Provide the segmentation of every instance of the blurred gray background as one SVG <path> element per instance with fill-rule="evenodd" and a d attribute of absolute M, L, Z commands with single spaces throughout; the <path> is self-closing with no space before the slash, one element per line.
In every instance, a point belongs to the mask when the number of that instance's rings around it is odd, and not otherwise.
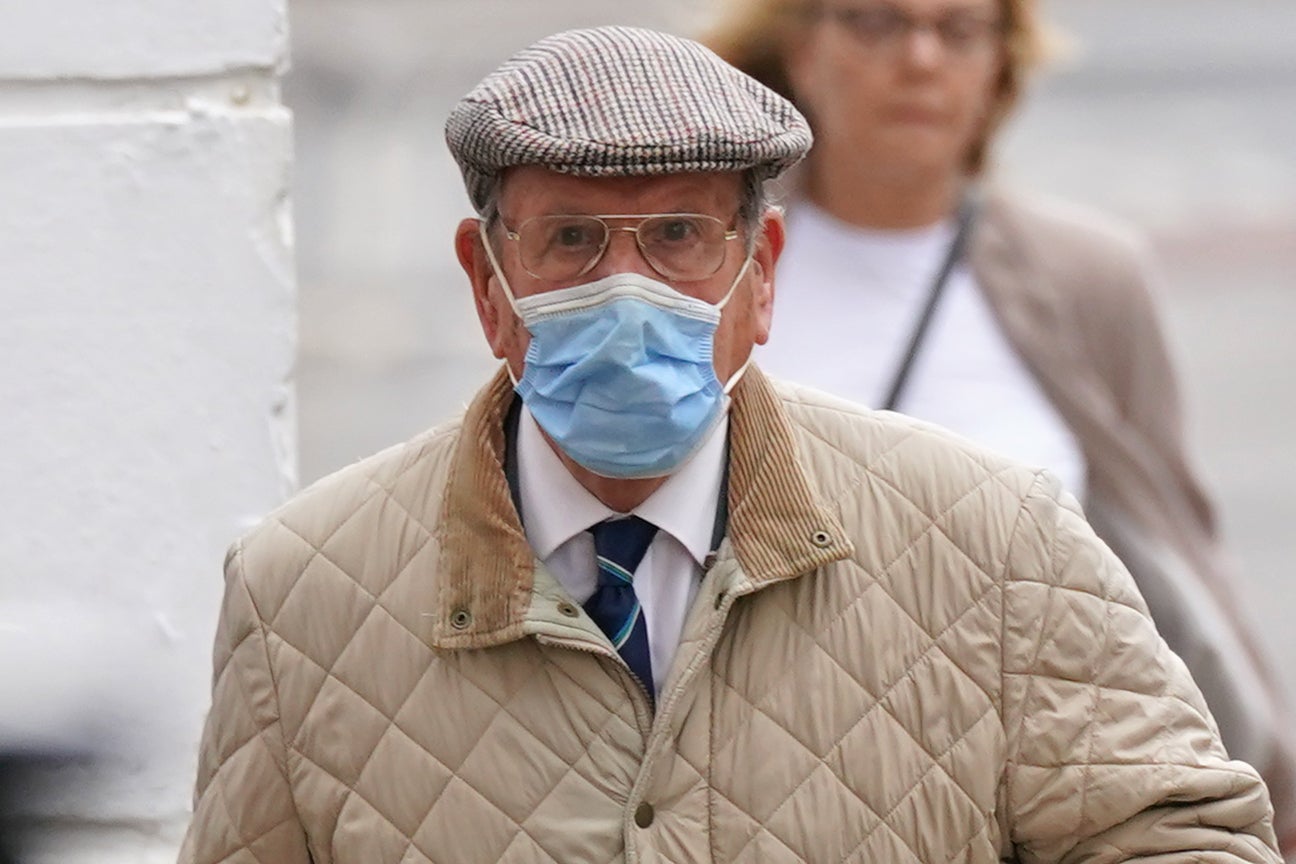
<path fill-rule="evenodd" d="M 1296 333 L 1296 3 L 1280 0 L 1053 0 L 1044 7 L 1069 40 L 1068 52 L 1038 78 L 997 153 L 998 175 L 1105 210 L 1138 226 L 1154 242 L 1166 279 L 1165 320 L 1180 360 L 1195 452 L 1220 506 L 1225 532 L 1243 572 L 1249 605 L 1293 694 L 1296 689 L 1296 580 Z M 296 115 L 297 166 L 294 187 L 300 290 L 299 408 L 301 475 L 305 483 L 437 422 L 458 410 L 496 365 L 486 349 L 450 244 L 455 223 L 470 211 L 441 132 L 452 103 L 508 55 L 545 34 L 574 26 L 629 22 L 689 34 L 704 20 L 704 6 L 671 0 L 640 4 L 589 0 L 297 0 L 290 5 L 294 60 L 284 98 Z"/>

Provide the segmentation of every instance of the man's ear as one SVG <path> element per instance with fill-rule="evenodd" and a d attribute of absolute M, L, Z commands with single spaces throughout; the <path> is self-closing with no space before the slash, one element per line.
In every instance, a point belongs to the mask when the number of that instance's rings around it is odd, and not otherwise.
<path fill-rule="evenodd" d="M 492 297 L 491 286 L 495 276 L 484 248 L 484 242 L 480 220 L 473 218 L 465 218 L 460 222 L 455 235 L 455 252 L 461 266 L 469 279 L 473 294 L 475 308 L 485 337 L 495 357 L 504 359 L 504 345 L 501 337 L 504 330 L 503 316 L 496 298 Z"/>
<path fill-rule="evenodd" d="M 755 327 L 754 337 L 756 344 L 765 344 L 770 333 L 775 297 L 775 271 L 777 262 L 785 245 L 785 223 L 780 208 L 768 208 L 762 220 L 761 233 L 755 246 L 751 268 L 756 279 L 752 293 L 752 311 Z"/>

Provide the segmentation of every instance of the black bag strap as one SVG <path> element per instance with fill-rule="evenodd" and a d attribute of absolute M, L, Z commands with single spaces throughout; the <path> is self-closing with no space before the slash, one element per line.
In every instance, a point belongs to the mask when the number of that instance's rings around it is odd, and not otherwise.
<path fill-rule="evenodd" d="M 897 369 L 882 408 L 886 410 L 895 410 L 901 399 L 915 360 L 925 341 L 932 318 L 942 296 L 952 270 L 964 253 L 977 207 L 975 196 L 969 193 L 965 195 L 960 203 L 956 230 L 940 267 L 929 289 L 927 299 L 913 330 L 904 356 Z"/>

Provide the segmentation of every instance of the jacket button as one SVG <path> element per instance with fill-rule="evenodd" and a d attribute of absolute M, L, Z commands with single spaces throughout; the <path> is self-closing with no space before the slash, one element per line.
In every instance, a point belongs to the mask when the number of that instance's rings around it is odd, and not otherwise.
<path fill-rule="evenodd" d="M 451 625 L 454 629 L 461 630 L 468 628 L 472 622 L 472 615 L 467 609 L 461 608 L 453 611 L 450 618 Z"/>
<path fill-rule="evenodd" d="M 558 602 L 557 609 L 561 615 L 572 618 L 579 617 L 580 611 L 574 604 L 566 601 Z"/>
<path fill-rule="evenodd" d="M 830 533 L 824 530 L 816 530 L 811 537 L 811 541 L 816 547 L 825 548 L 832 544 L 832 537 Z"/>
<path fill-rule="evenodd" d="M 640 828 L 646 828 L 650 827 L 654 819 L 654 810 L 651 804 L 643 801 L 636 809 L 634 816 L 635 824 Z"/>

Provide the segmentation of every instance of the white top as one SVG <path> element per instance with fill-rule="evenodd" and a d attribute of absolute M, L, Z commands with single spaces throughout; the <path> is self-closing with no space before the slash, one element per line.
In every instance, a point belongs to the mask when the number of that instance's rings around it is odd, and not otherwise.
<path fill-rule="evenodd" d="M 757 363 L 770 373 L 872 407 L 879 407 L 887 396 L 935 277 L 957 229 L 952 220 L 917 230 L 871 230 L 845 224 L 809 202 L 799 201 L 789 214 L 786 246 L 778 265 L 775 312 L 770 342 L 756 353 Z M 961 263 L 952 270 L 896 410 L 934 422 L 1018 461 L 1050 469 L 1073 495 L 1084 497 L 1085 461 L 1076 439 L 1004 335 L 970 268 Z"/>
<path fill-rule="evenodd" d="M 661 693 L 680 639 L 686 616 L 700 585 L 703 561 L 709 552 L 723 477 L 728 417 L 722 418 L 698 451 L 633 512 L 659 529 L 634 575 L 634 587 L 647 623 L 655 690 Z M 607 507 L 577 482 L 551 448 L 528 409 L 521 410 L 517 446 L 519 485 L 523 520 L 528 541 L 539 559 L 577 603 L 584 604 L 597 588 L 597 568 L 591 526 L 619 514 Z"/>

